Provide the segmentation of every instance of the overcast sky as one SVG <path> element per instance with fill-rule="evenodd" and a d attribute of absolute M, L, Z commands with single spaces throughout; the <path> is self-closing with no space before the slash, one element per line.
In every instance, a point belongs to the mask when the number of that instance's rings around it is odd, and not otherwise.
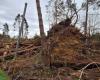
<path fill-rule="evenodd" d="M 14 36 L 18 34 L 18 30 L 17 32 L 14 32 L 13 24 L 16 16 L 17 16 L 18 13 L 22 14 L 23 12 L 25 2 L 29 3 L 28 4 L 26 15 L 26 18 L 28 22 L 29 26 L 29 37 L 33 37 L 35 34 L 39 34 L 38 18 L 37 13 L 36 4 L 35 0 L 0 0 L 0 28 L 4 28 L 3 27 L 2 25 L 7 22 L 10 28 L 10 30 L 9 34 L 12 36 Z M 47 17 L 45 5 L 47 4 L 48 0 L 40 0 L 41 2 L 42 13 L 44 22 L 45 32 L 49 29 L 48 22 L 47 21 Z M 77 3 L 79 3 L 83 0 L 76 0 L 80 2 Z M 0 31 L 1 33 L 1 29 Z"/>
<path fill-rule="evenodd" d="M 13 26 L 12 26 L 14 22 L 14 20 L 16 16 L 18 13 L 22 14 L 23 12 L 25 2 L 29 3 L 28 4 L 26 16 L 26 18 L 28 22 L 30 27 L 29 30 L 29 37 L 35 36 L 33 35 L 35 34 L 39 34 L 38 19 L 36 5 L 35 0 L 0 0 L 0 23 L 1 27 L 0 25 L 1 29 L 3 26 L 2 25 L 7 22 L 10 26 L 9 25 L 10 29 L 10 32 L 8 33 L 12 36 L 13 36 L 18 33 L 14 32 L 13 31 Z M 48 26 L 47 22 L 46 18 L 47 20 L 46 16 L 45 5 L 46 5 L 48 0 L 39 0 L 41 1 L 41 5 L 43 16 L 45 28 L 45 32 L 46 31 L 48 30 Z"/>
<path fill-rule="evenodd" d="M 29 37 L 33 37 L 35 34 L 39 34 L 38 18 L 37 13 L 36 4 L 35 0 L 0 0 L 0 28 L 4 28 L 3 27 L 2 25 L 7 22 L 10 28 L 10 30 L 9 34 L 12 36 L 14 36 L 18 34 L 18 30 L 17 32 L 14 32 L 14 29 L 12 25 L 13 25 L 15 18 L 16 17 L 18 13 L 22 14 L 24 9 L 25 2 L 29 3 L 28 4 L 26 15 L 26 18 L 28 22 L 29 26 Z M 41 1 L 41 5 L 43 18 L 45 30 L 45 33 L 49 28 L 47 20 L 46 9 L 45 7 L 48 1 L 49 0 L 39 0 Z M 76 0 L 77 6 L 80 7 L 83 0 Z M 0 34 L 1 32 L 3 30 L 0 30 Z"/>

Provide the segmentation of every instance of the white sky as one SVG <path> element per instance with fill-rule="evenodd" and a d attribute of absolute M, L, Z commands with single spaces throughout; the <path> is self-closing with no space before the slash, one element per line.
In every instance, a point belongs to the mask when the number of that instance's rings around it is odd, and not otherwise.
<path fill-rule="evenodd" d="M 12 36 L 16 35 L 18 32 L 13 32 L 13 26 L 12 26 L 14 22 L 14 20 L 16 16 L 18 13 L 22 14 L 23 12 L 25 2 L 29 3 L 28 4 L 26 16 L 27 22 L 28 20 L 29 28 L 29 37 L 33 37 L 35 34 L 39 34 L 39 32 L 38 19 L 36 5 L 35 0 L 0 0 L 0 28 L 4 27 L 2 25 L 7 22 L 10 28 L 10 30 L 9 34 Z M 41 5 L 43 18 L 45 30 L 45 33 L 49 28 L 47 18 L 45 5 L 47 4 L 48 0 L 39 0 L 41 1 Z M 80 8 L 82 1 L 85 1 L 83 0 L 76 0 L 77 4 L 77 6 L 79 6 Z M 1 30 L 0 32 L 1 34 Z"/>
<path fill-rule="evenodd" d="M 3 27 L 2 25 L 7 22 L 10 28 L 10 30 L 9 34 L 12 36 L 15 36 L 13 35 L 17 34 L 17 32 L 13 32 L 13 26 L 12 26 L 14 22 L 14 20 L 17 14 L 20 13 L 22 14 L 23 12 L 25 2 L 29 3 L 28 4 L 26 16 L 27 22 L 28 20 L 29 28 L 29 37 L 30 37 L 34 36 L 34 34 L 39 34 L 38 19 L 36 5 L 35 0 L 0 0 L 0 28 L 4 28 Z M 43 16 L 45 28 L 45 31 L 49 30 L 48 29 L 48 25 L 46 19 L 47 15 L 46 17 L 46 11 L 45 6 L 47 2 L 47 0 L 39 0 L 41 1 L 41 5 Z"/>

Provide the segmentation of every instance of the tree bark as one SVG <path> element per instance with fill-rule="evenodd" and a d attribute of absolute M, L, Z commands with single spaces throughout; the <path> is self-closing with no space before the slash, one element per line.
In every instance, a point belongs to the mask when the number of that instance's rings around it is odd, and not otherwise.
<path fill-rule="evenodd" d="M 38 15 L 39 26 L 41 39 L 41 45 L 42 45 L 40 57 L 41 58 L 40 61 L 41 59 L 40 64 L 46 65 L 45 66 L 49 65 L 48 61 L 49 63 L 48 53 L 47 55 L 47 50 L 46 46 L 47 48 L 46 42 L 44 30 L 44 28 L 42 16 L 40 4 L 40 0 L 36 0 L 37 9 Z"/>
<path fill-rule="evenodd" d="M 87 45 L 88 44 L 87 41 L 88 43 L 87 38 L 87 31 L 88 19 L 88 0 L 87 0 L 86 5 L 87 3 L 86 8 L 86 18 L 85 22 L 86 20 L 84 29 L 85 39 L 85 44 Z"/>
<path fill-rule="evenodd" d="M 27 3 L 25 3 L 24 11 L 22 16 L 22 20 L 21 27 L 19 27 L 19 33 L 17 41 L 16 49 L 15 58 L 16 59 L 19 46 L 20 42 L 21 34 L 23 35 L 23 30 L 24 20 L 26 12 L 27 7 Z"/>

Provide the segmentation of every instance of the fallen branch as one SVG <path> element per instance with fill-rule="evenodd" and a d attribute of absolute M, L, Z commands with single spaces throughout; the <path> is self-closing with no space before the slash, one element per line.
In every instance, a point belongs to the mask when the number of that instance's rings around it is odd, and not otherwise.
<path fill-rule="evenodd" d="M 19 51 L 18 50 L 18 54 L 21 53 L 33 50 L 40 48 L 40 46 L 36 46 L 38 47 L 34 47 L 27 49 Z"/>
<path fill-rule="evenodd" d="M 31 53 L 36 53 L 36 50 L 40 48 L 42 46 L 38 46 L 34 47 L 27 49 L 19 51 L 18 51 L 17 55 L 18 55 L 22 54 L 25 55 L 26 53 L 30 54 Z M 0 56 L 0 60 L 5 61 L 3 60 L 7 57 L 14 56 L 15 52 L 13 52 L 9 53 L 10 54 Z M 23 54 L 23 53 L 24 53 L 25 54 Z"/>
<path fill-rule="evenodd" d="M 81 80 L 85 69 L 89 66 L 93 64 L 95 64 L 100 72 L 100 69 L 97 64 L 100 64 L 100 63 L 96 62 L 91 62 L 93 63 L 90 63 L 84 67 L 80 70 L 81 72 L 79 79 L 80 80 Z"/>

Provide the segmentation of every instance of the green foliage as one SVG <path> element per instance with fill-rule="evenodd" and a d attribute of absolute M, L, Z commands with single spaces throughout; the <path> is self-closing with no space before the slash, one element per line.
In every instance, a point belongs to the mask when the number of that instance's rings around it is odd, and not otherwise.
<path fill-rule="evenodd" d="M 79 78 L 75 78 L 74 80 L 79 80 Z"/>
<path fill-rule="evenodd" d="M 8 75 L 3 72 L 5 71 L 0 70 L 0 80 L 9 80 L 11 79 L 7 76 Z"/>

